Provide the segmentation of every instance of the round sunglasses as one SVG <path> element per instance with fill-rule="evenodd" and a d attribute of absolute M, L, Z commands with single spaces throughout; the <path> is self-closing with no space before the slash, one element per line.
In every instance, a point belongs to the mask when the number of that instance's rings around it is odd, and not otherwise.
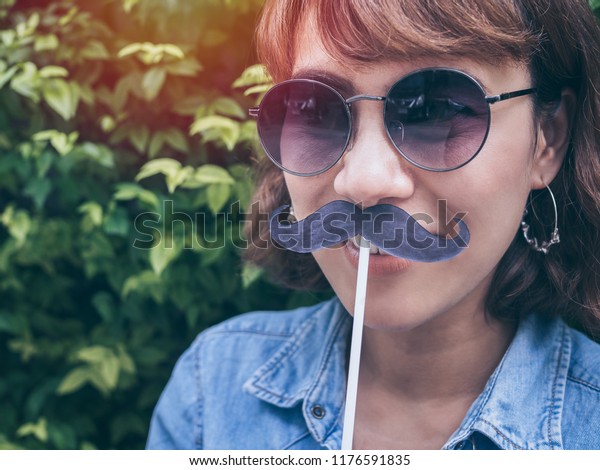
<path fill-rule="evenodd" d="M 270 159 L 282 170 L 298 176 L 313 176 L 324 172 L 336 164 L 348 147 L 353 129 L 351 105 L 358 100 L 383 101 L 383 120 L 388 137 L 401 155 L 413 165 L 426 170 L 438 172 L 451 171 L 466 165 L 479 153 L 487 138 L 490 124 L 490 105 L 497 102 L 534 93 L 534 87 L 487 97 L 480 82 L 464 72 L 446 68 L 428 68 L 415 71 L 403 77 L 391 86 L 386 96 L 358 95 L 346 99 L 330 85 L 311 79 L 294 79 L 281 82 L 267 92 L 258 107 L 249 109 L 249 115 L 256 118 L 260 141 Z"/>

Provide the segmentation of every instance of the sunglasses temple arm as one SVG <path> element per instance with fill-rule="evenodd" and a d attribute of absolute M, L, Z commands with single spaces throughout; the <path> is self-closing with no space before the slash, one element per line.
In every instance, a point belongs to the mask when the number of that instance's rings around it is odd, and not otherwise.
<path fill-rule="evenodd" d="M 528 88 L 530 89 L 525 89 L 512 92 L 503 93 L 498 95 L 488 96 L 485 97 L 486 102 L 491 104 L 513 98 L 527 95 L 535 93 L 538 90 L 535 88 Z"/>
<path fill-rule="evenodd" d="M 359 262 L 356 289 L 352 335 L 351 342 L 350 361 L 348 371 L 348 376 L 344 416 L 342 442 L 341 450 L 352 450 L 356 408 L 359 370 L 362 342 L 368 273 L 368 269 L 370 253 L 370 243 L 361 237 L 360 244 Z"/>

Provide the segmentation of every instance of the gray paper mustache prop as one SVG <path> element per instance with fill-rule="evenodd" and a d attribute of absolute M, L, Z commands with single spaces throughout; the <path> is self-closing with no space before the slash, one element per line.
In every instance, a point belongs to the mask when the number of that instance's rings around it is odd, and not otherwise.
<path fill-rule="evenodd" d="M 282 206 L 273 211 L 270 220 L 271 239 L 284 248 L 299 253 L 306 253 L 338 245 L 353 237 L 360 235 L 378 248 L 393 256 L 421 262 L 433 262 L 451 259 L 464 250 L 470 241 L 470 234 L 467 226 L 462 220 L 454 219 L 458 229 L 458 235 L 453 238 L 442 237 L 432 234 L 420 225 L 417 220 L 403 210 L 392 205 L 382 204 L 362 209 L 347 201 L 336 200 L 325 205 L 302 220 L 295 222 L 288 221 L 290 206 Z"/>

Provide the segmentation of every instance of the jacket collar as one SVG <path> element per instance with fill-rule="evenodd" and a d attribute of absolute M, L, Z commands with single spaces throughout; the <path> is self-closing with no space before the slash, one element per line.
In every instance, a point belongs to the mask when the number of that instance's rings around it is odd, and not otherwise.
<path fill-rule="evenodd" d="M 500 449 L 529 449 L 546 450 L 563 448 L 561 422 L 567 376 L 571 355 L 571 337 L 565 324 L 560 319 L 551 319 L 531 314 L 522 320 L 516 335 L 500 363 L 490 378 L 484 390 L 471 407 L 458 430 L 452 435 L 444 448 L 451 449 L 475 431 L 482 433 L 494 442 Z"/>
<path fill-rule="evenodd" d="M 297 328 L 295 332 L 267 362 L 254 372 L 244 385 L 244 390 L 265 401 L 279 407 L 290 408 L 302 402 L 302 411 L 309 430 L 316 441 L 322 445 L 331 449 L 338 447 L 341 439 L 346 377 L 346 356 L 348 340 L 353 321 L 336 297 L 324 304 Z"/>
<path fill-rule="evenodd" d="M 565 325 L 560 319 L 548 319 L 532 313 L 523 319 L 511 344 L 500 363 L 488 381 L 484 390 L 471 406 L 459 428 L 454 432 L 443 448 L 452 449 L 475 432 L 484 434 L 501 449 L 562 449 L 561 419 L 568 369 L 571 353 L 571 338 Z M 338 300 L 335 298 L 323 304 L 312 316 L 305 320 L 297 330 L 267 362 L 254 372 L 245 384 L 243 389 L 264 401 L 280 407 L 290 408 L 300 403 L 308 428 L 315 440 L 325 447 L 336 449 L 340 446 L 345 393 L 347 352 L 352 320 Z M 320 418 L 315 417 L 314 407 L 319 407 L 326 413 Z"/>

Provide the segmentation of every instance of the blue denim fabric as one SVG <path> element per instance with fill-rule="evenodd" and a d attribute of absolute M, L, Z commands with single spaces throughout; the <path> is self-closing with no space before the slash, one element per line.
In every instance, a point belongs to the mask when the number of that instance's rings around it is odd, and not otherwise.
<path fill-rule="evenodd" d="M 346 355 L 352 320 L 335 298 L 317 306 L 282 312 L 260 312 L 241 315 L 203 332 L 179 360 L 154 412 L 147 444 L 152 449 L 339 449 L 341 442 L 345 384 Z M 448 440 L 442 449 L 600 449 L 600 346 L 566 325 L 560 320 L 531 314 L 522 320 L 514 340 L 481 394 L 473 403 L 459 427 Z"/>

